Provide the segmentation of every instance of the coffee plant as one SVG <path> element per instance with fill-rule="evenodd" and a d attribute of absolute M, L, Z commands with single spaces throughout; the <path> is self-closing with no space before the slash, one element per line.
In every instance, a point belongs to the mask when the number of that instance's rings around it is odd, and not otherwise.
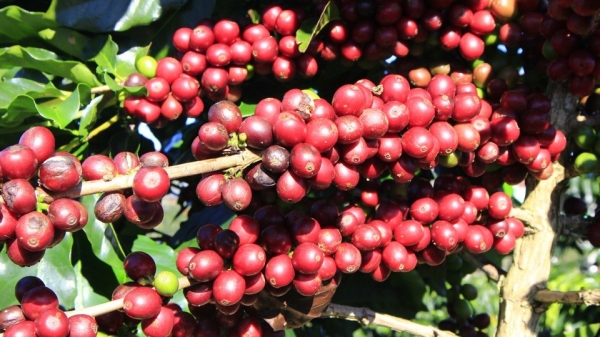
<path fill-rule="evenodd" d="M 316 0 L 282 1 L 146 0 L 135 2 L 113 0 L 8 2 L 0 0 L 0 279 L 0 336 L 78 337 L 83 336 L 500 336 L 598 336 L 600 332 L 600 218 L 596 201 L 600 194 L 600 2 L 593 0 Z"/>

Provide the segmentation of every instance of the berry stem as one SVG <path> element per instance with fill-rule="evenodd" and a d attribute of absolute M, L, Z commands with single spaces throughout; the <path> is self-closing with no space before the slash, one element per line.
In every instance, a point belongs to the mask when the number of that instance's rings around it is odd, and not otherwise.
<path fill-rule="evenodd" d="M 111 312 L 117 310 L 122 309 L 124 302 L 123 298 L 111 301 L 97 305 L 85 308 L 65 312 L 68 317 L 73 316 L 79 314 L 85 314 L 94 317 Z M 196 282 L 186 277 L 182 277 L 178 279 L 179 283 L 178 290 L 180 290 L 190 286 Z"/>
<path fill-rule="evenodd" d="M 95 128 L 90 132 L 86 138 L 88 141 L 103 131 L 107 129 L 120 120 L 121 120 L 119 114 L 117 114 L 111 118 Z"/>
<path fill-rule="evenodd" d="M 407 332 L 412 335 L 426 337 L 457 337 L 454 333 L 447 331 L 440 330 L 436 328 L 415 323 L 405 319 L 384 314 L 378 313 L 368 308 L 363 307 L 359 308 L 331 303 L 321 316 L 331 318 L 339 318 L 356 321 L 364 325 L 375 325 L 387 327 L 400 332 Z"/>
<path fill-rule="evenodd" d="M 98 94 L 107 92 L 111 91 L 110 87 L 107 85 L 104 85 L 92 88 L 91 89 L 91 94 Z"/>
<path fill-rule="evenodd" d="M 238 154 L 234 155 L 176 165 L 165 168 L 170 179 L 174 179 L 202 174 L 232 167 L 242 166 L 242 167 L 261 160 L 261 156 L 249 150 L 244 150 Z M 119 176 L 109 181 L 99 180 L 83 182 L 71 190 L 59 193 L 48 192 L 38 187 L 36 191 L 39 200 L 40 196 L 44 202 L 49 203 L 55 199 L 65 197 L 72 198 L 99 193 L 115 191 L 131 188 L 136 171 L 131 173 L 132 174 Z"/>

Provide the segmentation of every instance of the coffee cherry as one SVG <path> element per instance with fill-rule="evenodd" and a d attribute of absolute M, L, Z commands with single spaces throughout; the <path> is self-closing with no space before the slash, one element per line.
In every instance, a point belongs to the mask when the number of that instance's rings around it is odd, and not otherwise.
<path fill-rule="evenodd" d="M 21 307 L 25 316 L 30 320 L 36 320 L 45 311 L 49 309 L 58 309 L 59 304 L 57 295 L 48 287 L 43 286 L 41 287 L 35 287 L 24 294 L 21 300 Z"/>
<path fill-rule="evenodd" d="M 358 271 L 362 262 L 362 258 L 359 250 L 353 244 L 344 242 L 339 245 L 337 252 L 334 254 L 335 263 L 338 269 L 344 273 L 354 273 Z"/>
<path fill-rule="evenodd" d="M 251 189 L 249 185 L 244 179 L 240 178 L 234 178 L 226 181 L 223 185 L 221 190 L 223 201 L 230 209 L 237 211 L 241 211 L 247 208 L 251 202 L 252 194 Z"/>
<path fill-rule="evenodd" d="M 45 286 L 44 282 L 36 276 L 25 276 L 18 280 L 15 286 L 15 295 L 16 299 L 20 302 L 24 294 L 30 290 L 34 288 L 41 287 Z"/>
<path fill-rule="evenodd" d="M 22 321 L 11 326 L 4 332 L 4 336 L 8 337 L 35 336 L 36 334 L 36 324 L 32 321 Z"/>
<path fill-rule="evenodd" d="M 205 147 L 212 151 L 218 152 L 222 150 L 227 147 L 229 139 L 226 127 L 221 124 L 216 122 L 208 122 L 202 125 L 198 133 L 198 137 Z"/>
<path fill-rule="evenodd" d="M 2 185 L 2 197 L 7 208 L 12 212 L 18 214 L 25 214 L 35 210 L 37 202 L 34 188 L 27 180 L 21 179 L 15 179 L 7 182 Z"/>
<path fill-rule="evenodd" d="M 35 265 L 42 259 L 45 254 L 45 250 L 35 251 L 37 252 L 30 251 L 26 249 L 21 246 L 16 238 L 12 238 L 14 239 L 9 239 L 6 243 L 6 252 L 9 259 L 14 263 L 22 267 L 31 266 Z"/>
<path fill-rule="evenodd" d="M 224 263 L 223 259 L 219 254 L 212 250 L 204 250 L 197 253 L 190 259 L 188 267 L 189 276 L 200 282 L 205 282 L 213 280 L 221 273 L 224 267 Z"/>
<path fill-rule="evenodd" d="M 98 330 L 98 326 L 94 317 L 84 314 L 76 314 L 68 318 L 69 330 L 69 337 L 92 337 L 97 335 Z"/>
<path fill-rule="evenodd" d="M 123 311 L 131 318 L 143 320 L 156 316 L 161 310 L 162 299 L 155 290 L 147 287 L 140 287 L 134 289 L 125 295 L 123 305 Z"/>
<path fill-rule="evenodd" d="M 159 201 L 169 191 L 170 185 L 170 179 L 166 171 L 161 167 L 143 167 L 134 175 L 132 187 L 134 194 L 143 201 L 150 202 Z"/>
<path fill-rule="evenodd" d="M 146 336 L 153 337 L 165 337 L 170 336 L 174 325 L 174 320 L 175 320 L 173 311 L 169 307 L 161 306 L 158 314 L 152 317 L 148 318 L 142 320 L 141 324 L 142 330 Z"/>
<path fill-rule="evenodd" d="M 65 313 L 61 310 L 57 308 L 52 308 L 44 311 L 40 315 L 35 321 L 36 329 L 36 336 L 45 337 L 64 337 L 68 335 L 69 331 L 69 321 Z"/>
<path fill-rule="evenodd" d="M 102 222 L 107 223 L 111 223 L 117 221 L 123 214 L 125 206 L 126 199 L 124 195 L 118 192 L 107 192 L 109 193 L 104 193 L 96 203 L 94 207 L 94 212 L 96 219 Z"/>
<path fill-rule="evenodd" d="M 50 157 L 55 150 L 55 140 L 54 136 L 50 130 L 42 126 L 34 126 L 25 131 L 21 136 L 19 140 L 19 144 L 29 147 L 34 153 L 38 164 L 43 162 Z"/>
<path fill-rule="evenodd" d="M 26 320 L 26 319 L 19 305 L 12 305 L 5 308 L 0 311 L 0 330 L 6 330 L 11 326 Z"/>
<path fill-rule="evenodd" d="M 280 254 L 270 258 L 265 267 L 264 275 L 268 283 L 271 287 L 278 288 L 282 288 L 287 286 L 291 284 L 294 278 L 295 274 L 294 269 L 291 258 L 285 254 Z"/>
<path fill-rule="evenodd" d="M 30 251 L 40 251 L 45 249 L 49 246 L 53 239 L 55 230 L 49 218 L 45 214 L 35 211 L 22 215 L 17 222 L 15 230 L 15 235 L 20 245 L 24 248 Z"/>
<path fill-rule="evenodd" d="M 129 152 L 119 152 L 114 156 L 113 160 L 117 168 L 117 173 L 124 175 L 130 174 L 132 170 L 136 169 L 140 164 L 139 158 L 136 154 Z"/>
<path fill-rule="evenodd" d="M 39 168 L 38 174 L 41 184 L 46 188 L 52 191 L 59 192 L 66 191 L 75 187 L 80 183 L 82 176 L 82 169 L 81 164 L 77 158 L 71 155 L 54 155 L 43 162 Z"/>
<path fill-rule="evenodd" d="M 2 170 L 2 175 L 9 179 L 30 179 L 36 172 L 38 161 L 35 152 L 30 148 L 28 146 L 19 144 L 10 146 L 0 152 L 0 167 Z"/>
<path fill-rule="evenodd" d="M 161 296 L 170 297 L 174 295 L 178 291 L 179 283 L 177 276 L 173 272 L 167 271 L 162 271 L 155 275 L 153 284 L 156 290 Z"/>
<path fill-rule="evenodd" d="M 79 220 L 81 216 L 80 208 L 77 204 L 80 202 L 66 198 L 60 198 L 51 202 L 49 206 L 47 215 L 50 221 L 55 228 L 60 230 L 71 231 L 79 229 L 80 225 Z"/>
<path fill-rule="evenodd" d="M 157 61 L 152 57 L 148 55 L 144 55 L 137 60 L 136 61 L 135 65 L 137 70 L 142 74 L 148 78 L 152 78 L 156 76 Z"/>
<path fill-rule="evenodd" d="M 234 270 L 225 270 L 213 281 L 213 296 L 217 304 L 228 307 L 235 305 L 240 302 L 244 294 L 245 288 L 246 287 L 244 278 Z"/>
<path fill-rule="evenodd" d="M 255 244 L 247 243 L 248 244 L 243 244 L 238 248 L 233 257 L 233 262 L 232 262 L 234 270 L 244 277 L 254 275 L 258 273 L 262 270 L 266 263 L 266 254 L 263 248 Z"/>
<path fill-rule="evenodd" d="M 82 175 L 83 179 L 88 180 L 97 180 L 101 179 L 107 181 L 112 180 L 117 174 L 117 168 L 113 160 L 107 156 L 103 155 L 92 155 L 84 160 L 82 164 Z"/>
<path fill-rule="evenodd" d="M 145 282 L 151 281 L 154 276 L 156 272 L 156 265 L 153 258 L 148 254 L 144 252 L 139 251 L 128 254 L 124 261 L 123 265 L 125 272 L 129 278 L 136 282 L 143 284 Z"/>

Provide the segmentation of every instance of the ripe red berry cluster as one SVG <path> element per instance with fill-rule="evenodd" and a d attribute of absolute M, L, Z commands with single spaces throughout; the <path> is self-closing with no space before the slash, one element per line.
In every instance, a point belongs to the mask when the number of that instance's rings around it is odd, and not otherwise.
<path fill-rule="evenodd" d="M 185 73 L 199 78 L 203 92 L 214 102 L 228 98 L 236 102 L 241 93 L 240 85 L 254 72 L 264 75 L 272 73 L 277 80 L 286 81 L 293 79 L 297 72 L 304 77 L 313 77 L 317 70 L 316 60 L 309 54 L 303 54 L 299 52 L 295 34 L 305 16 L 301 9 L 283 9 L 277 5 L 271 5 L 264 10 L 260 22 L 241 28 L 235 21 L 221 20 L 215 23 L 205 20 L 193 29 L 185 27 L 179 29 L 174 33 L 173 42 L 176 49 L 182 53 L 181 62 Z M 277 33 L 277 38 L 270 34 Z"/>
<path fill-rule="evenodd" d="M 180 61 L 171 57 L 166 57 L 156 62 L 155 76 L 150 78 L 138 73 L 131 74 L 124 82 L 124 86 L 144 86 L 147 90 L 146 96 L 131 95 L 125 98 L 123 105 L 124 110 L 134 118 L 158 128 L 165 126 L 168 122 L 183 116 L 190 118 L 196 118 L 204 111 L 204 102 L 199 98 L 200 86 L 195 77 L 184 72 Z"/>
<path fill-rule="evenodd" d="M 0 166 L 3 178 L 0 229 L 0 243 L 6 243 L 7 254 L 11 261 L 20 266 L 31 266 L 40 261 L 47 250 L 62 241 L 67 231 L 72 232 L 80 229 L 87 224 L 88 213 L 84 206 L 78 201 L 66 198 L 56 199 L 45 208 L 39 206 L 33 182 L 34 178 L 38 180 L 41 187 L 49 191 L 62 192 L 71 189 L 81 182 L 81 164 L 77 158 L 67 152 L 55 152 L 55 140 L 50 130 L 37 126 L 29 129 L 22 134 L 18 144 L 9 146 L 0 152 Z"/>
<path fill-rule="evenodd" d="M 468 60 L 473 60 L 484 54 L 484 37 L 493 32 L 496 27 L 496 12 L 488 10 L 488 3 L 483 1 L 456 2 L 452 1 L 414 1 L 402 3 L 392 0 L 378 2 L 364 1 L 337 1 L 343 21 L 335 21 L 330 23 L 324 32 L 324 41 L 317 49 L 324 60 L 333 60 L 339 56 L 348 61 L 356 61 L 362 57 L 372 61 L 376 61 L 394 55 L 401 57 L 407 56 L 412 48 L 416 48 L 429 39 L 437 39 L 441 47 L 446 50 L 458 49 L 462 57 Z"/>
<path fill-rule="evenodd" d="M 274 333 L 270 326 L 256 316 L 252 311 L 244 315 L 244 310 L 229 311 L 217 311 L 215 305 L 206 305 L 201 308 L 194 304 L 202 294 L 202 286 L 194 285 L 185 289 L 186 298 L 188 298 L 190 313 L 184 311 L 177 304 L 167 303 L 173 292 L 165 295 L 164 290 L 168 284 L 160 282 L 161 273 L 156 275 L 156 264 L 151 256 L 143 252 L 131 252 L 124 261 L 124 269 L 128 277 L 134 281 L 119 285 L 113 292 L 112 300 L 123 299 L 123 310 L 110 312 L 97 317 L 99 330 L 111 334 L 115 333 L 124 326 L 133 331 L 141 322 L 141 330 L 147 336 L 155 337 L 178 336 L 190 336 L 202 333 L 203 336 L 219 336 L 219 331 L 229 331 L 233 334 L 243 336 L 245 332 L 262 332 L 266 335 Z M 252 307 L 253 302 L 244 302 L 244 307 Z"/>
<path fill-rule="evenodd" d="M 93 337 L 97 335 L 98 326 L 94 318 L 85 314 L 72 315 L 68 317 L 59 307 L 59 300 L 53 290 L 45 286 L 44 282 L 35 276 L 26 276 L 18 281 L 15 287 L 15 295 L 19 304 L 10 306 L 0 311 L 0 331 L 4 332 L 4 337 L 28 336 L 51 337 Z"/>
<path fill-rule="evenodd" d="M 119 175 L 135 173 L 133 180 L 133 193 L 127 197 L 119 192 L 105 193 L 95 206 L 95 214 L 98 220 L 106 222 L 116 221 L 124 214 L 129 221 L 143 228 L 153 228 L 161 222 L 164 214 L 160 200 L 169 190 L 170 180 L 164 168 L 168 163 L 167 157 L 158 152 L 150 152 L 139 158 L 133 153 L 124 152 L 116 155 L 114 160 L 104 155 L 91 155 L 82 164 L 77 157 L 65 152 L 55 152 L 55 140 L 50 130 L 37 126 L 29 129 L 22 134 L 18 144 L 10 146 L 0 152 L 0 166 L 3 181 L 2 188 L 0 231 L 0 243 L 6 243 L 8 258 L 19 266 L 32 266 L 39 262 L 45 254 L 45 250 L 54 246 L 61 242 L 67 232 L 74 232 L 83 228 L 88 222 L 88 211 L 79 201 L 64 197 L 53 199 L 47 204 L 39 202 L 32 179 L 37 179 L 40 188 L 51 193 L 60 193 L 70 191 L 80 184 L 82 180 L 101 180 L 108 181 Z"/>
<path fill-rule="evenodd" d="M 168 166 L 168 158 L 160 152 L 153 151 L 144 154 L 140 157 L 130 152 L 121 152 L 115 155 L 112 159 L 107 156 L 98 154 L 86 158 L 82 165 L 83 178 L 88 181 L 97 180 L 103 180 L 108 181 L 119 175 L 127 175 L 134 174 L 132 188 L 132 192 L 126 191 L 105 192 L 96 203 L 94 210 L 95 215 L 98 220 L 105 223 L 111 223 L 117 221 L 123 216 L 130 222 L 143 229 L 152 229 L 160 224 L 164 216 L 164 211 L 161 204 L 162 197 L 167 194 L 170 188 L 170 179 L 164 168 Z"/>
<path fill-rule="evenodd" d="M 230 313 L 264 289 L 274 296 L 281 296 L 292 289 L 305 296 L 314 295 L 325 282 L 339 282 L 340 273 L 368 272 L 376 281 L 384 281 L 393 272 L 409 272 L 419 263 L 438 265 L 445 261 L 446 256 L 462 249 L 478 254 L 494 249 L 501 254 L 507 254 L 514 248 L 515 240 L 524 234 L 524 224 L 517 219 L 509 216 L 512 205 L 510 197 L 505 192 L 496 192 L 490 195 L 485 188 L 472 185 L 466 180 L 447 175 L 440 178 L 432 185 L 426 180 L 417 178 L 409 185 L 408 199 L 399 197 L 392 201 L 381 202 L 369 218 L 359 206 L 349 205 L 340 210 L 332 200 L 319 200 L 312 203 L 309 212 L 294 210 L 286 214 L 274 205 L 262 206 L 252 215 L 237 215 L 226 230 L 210 223 L 199 228 L 196 238 L 199 248 L 189 247 L 179 252 L 177 259 L 177 268 L 181 273 L 194 279 L 200 283 L 184 291 L 190 304 L 200 306 L 213 302 L 219 310 Z"/>
<path fill-rule="evenodd" d="M 542 94 L 527 94 L 520 90 L 506 91 L 494 106 L 477 96 L 476 87 L 471 83 L 456 84 L 450 76 L 441 74 L 435 75 L 426 88 L 412 88 L 403 76 L 391 74 L 384 77 L 377 86 L 366 78 L 352 85 L 344 85 L 334 92 L 331 104 L 322 99 L 313 100 L 309 95 L 297 89 L 288 90 L 281 101 L 271 97 L 258 102 L 254 115 L 242 121 L 239 108 L 230 102 L 219 102 L 209 109 L 209 122 L 202 126 L 192 145 L 192 151 L 198 159 L 212 158 L 228 145 L 229 134 L 236 133 L 243 136 L 246 146 L 263 151 L 262 162 L 250 168 L 245 174 L 246 182 L 241 179 L 227 181 L 222 174 L 213 174 L 201 181 L 197 188 L 197 195 L 204 204 L 212 206 L 224 202 L 235 211 L 241 211 L 250 204 L 252 190 L 275 189 L 282 200 L 288 203 L 298 203 L 311 189 L 324 189 L 332 185 L 345 192 L 356 187 L 361 178 L 374 179 L 388 171 L 397 183 L 409 183 L 419 169 L 431 170 L 439 165 L 451 168 L 459 165 L 470 178 L 485 175 L 491 190 L 497 189 L 497 182 L 520 183 L 530 174 L 538 179 L 547 179 L 553 172 L 552 164 L 566 146 L 566 138 L 562 132 L 553 128 L 549 121 L 550 99 Z"/>

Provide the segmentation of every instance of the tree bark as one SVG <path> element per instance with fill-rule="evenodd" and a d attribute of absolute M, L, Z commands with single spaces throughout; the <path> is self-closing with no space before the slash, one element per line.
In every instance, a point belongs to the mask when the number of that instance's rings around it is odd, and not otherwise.
<path fill-rule="evenodd" d="M 561 232 L 561 222 L 559 221 L 560 197 L 566 186 L 564 163 L 568 156 L 564 152 L 561 161 L 554 163 L 554 173 L 549 179 L 542 181 L 537 181 L 530 176 L 527 180 L 527 190 L 528 194 L 521 208 L 529 212 L 532 216 L 528 225 L 530 232 L 517 242 L 513 256 L 513 262 L 501 284 L 499 322 L 496 337 L 518 336 L 522 337 L 537 336 L 541 316 L 545 310 L 543 305 L 537 305 L 533 297 L 538 290 L 545 288 L 550 274 L 551 266 L 551 259 L 556 241 Z M 553 126 L 558 130 L 562 131 L 568 136 L 576 116 L 576 99 L 560 84 L 553 83 L 549 86 L 548 95 L 552 101 L 552 107 L 550 118 Z"/>

